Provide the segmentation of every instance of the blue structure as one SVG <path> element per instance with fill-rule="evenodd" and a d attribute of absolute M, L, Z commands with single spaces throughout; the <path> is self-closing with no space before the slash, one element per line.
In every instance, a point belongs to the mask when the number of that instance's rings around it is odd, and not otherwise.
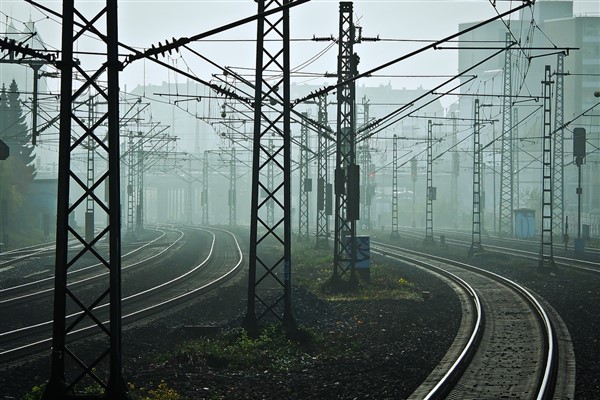
<path fill-rule="evenodd" d="M 530 238 L 536 236 L 536 229 L 535 210 L 531 209 L 522 208 L 514 210 L 515 225 L 515 238 Z"/>

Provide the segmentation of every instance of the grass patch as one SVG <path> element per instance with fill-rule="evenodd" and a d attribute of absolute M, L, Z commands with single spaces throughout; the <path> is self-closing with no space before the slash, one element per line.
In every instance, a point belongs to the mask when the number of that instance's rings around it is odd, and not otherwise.
<path fill-rule="evenodd" d="M 317 250 L 308 245 L 296 244 L 293 250 L 293 261 L 294 283 L 304 287 L 308 290 L 329 300 L 335 301 L 348 300 L 378 300 L 401 299 L 420 301 L 422 300 L 420 292 L 416 289 L 414 284 L 402 276 L 397 267 L 389 264 L 372 264 L 370 270 L 370 278 L 369 282 L 359 279 L 357 284 L 349 283 L 347 278 L 341 282 L 332 283 L 332 250 Z"/>
<path fill-rule="evenodd" d="M 205 338 L 186 342 L 178 349 L 177 360 L 181 363 L 194 364 L 204 362 L 214 368 L 228 368 L 238 370 L 282 371 L 288 371 L 302 369 L 317 355 L 336 351 L 325 344 L 325 339 L 317 331 L 304 327 L 300 327 L 297 334 L 292 338 L 288 337 L 283 327 L 278 324 L 265 326 L 256 339 L 251 338 L 243 328 L 235 328 L 227 331 L 215 338 Z"/>

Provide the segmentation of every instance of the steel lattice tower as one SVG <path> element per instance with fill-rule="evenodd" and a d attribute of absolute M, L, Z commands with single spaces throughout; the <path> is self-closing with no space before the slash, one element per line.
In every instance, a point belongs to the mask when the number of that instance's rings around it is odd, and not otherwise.
<path fill-rule="evenodd" d="M 393 138 L 393 143 L 392 166 L 392 223 L 391 238 L 399 238 L 398 223 L 398 157 L 398 153 L 397 149 L 398 143 L 398 137 L 394 133 Z"/>
<path fill-rule="evenodd" d="M 553 198 L 552 193 L 552 134 L 551 107 L 551 88 L 552 86 L 550 66 L 546 64 L 543 85 L 543 101 L 544 105 L 543 114 L 542 163 L 542 206 L 541 243 L 539 257 L 539 266 L 542 267 L 546 264 L 554 265 L 553 250 L 552 221 L 553 206 L 552 202 Z"/>
<path fill-rule="evenodd" d="M 94 185 L 95 177 L 95 150 L 94 139 L 90 136 L 87 140 L 87 172 L 86 183 L 87 187 L 91 187 Z M 93 197 L 89 196 L 86 199 L 85 228 L 85 238 L 87 242 L 91 242 L 94 237 L 94 209 L 95 209 Z M 88 123 L 90 126 L 94 124 L 94 99 L 91 95 L 89 98 Z"/>
<path fill-rule="evenodd" d="M 249 256 L 249 274 L 247 312 L 243 323 L 252 336 L 258 333 L 258 320 L 270 315 L 283 322 L 287 329 L 296 329 L 291 306 L 291 169 L 290 86 L 290 52 L 289 11 L 286 7 L 280 14 L 259 17 L 257 21 L 257 50 L 254 107 L 253 167 Z M 266 10 L 287 5 L 289 0 L 270 1 L 258 0 L 258 15 L 263 14 Z M 267 206 L 270 202 L 278 209 L 271 224 L 267 217 Z M 265 174 L 271 167 L 273 171 L 273 185 L 265 181 Z M 263 105 L 271 104 L 270 113 L 263 112 Z M 276 78 L 269 72 L 268 76 L 262 76 L 266 70 L 275 71 Z M 264 194 L 264 199 L 259 197 L 261 189 Z"/>
<path fill-rule="evenodd" d="M 209 162 L 208 158 L 209 154 L 208 150 L 204 151 L 203 163 L 202 176 L 203 176 L 202 185 L 203 185 L 201 197 L 202 209 L 202 225 L 206 226 L 209 225 L 208 213 L 209 201 L 208 191 L 209 175 L 208 171 L 209 169 Z"/>
<path fill-rule="evenodd" d="M 500 193 L 499 234 L 513 237 L 513 189 L 514 185 L 513 176 L 513 140 L 512 130 L 513 126 L 512 121 L 512 63 L 511 56 L 512 52 L 509 47 L 512 42 L 511 32 L 507 32 L 505 38 L 505 44 L 507 48 L 505 54 L 503 74 L 503 93 L 502 116 L 501 164 Z"/>
<path fill-rule="evenodd" d="M 134 142 L 134 131 L 129 131 L 127 139 L 127 161 L 128 165 L 127 172 L 127 182 L 126 195 L 127 203 L 126 240 L 131 240 L 135 237 L 134 222 L 135 190 L 134 192 L 136 177 Z"/>
<path fill-rule="evenodd" d="M 428 120 L 427 152 L 427 158 L 426 199 L 426 228 L 425 243 L 434 243 L 433 228 L 433 201 L 435 197 L 435 189 L 432 184 L 433 145 L 433 125 L 431 120 Z"/>
<path fill-rule="evenodd" d="M 519 171 L 520 166 L 519 157 L 520 152 L 519 145 L 520 147 L 519 132 L 519 118 L 518 107 L 514 107 L 512 111 L 513 113 L 512 119 L 513 123 L 513 151 L 514 149 L 513 158 L 514 175 L 513 182 L 514 203 L 513 205 L 516 209 L 520 208 L 520 169 Z"/>
<path fill-rule="evenodd" d="M 309 193 L 310 189 L 309 174 L 309 141 L 308 128 L 306 120 L 308 117 L 308 113 L 304 112 L 302 114 L 303 118 L 301 125 L 300 149 L 299 174 L 299 232 L 298 230 L 299 239 L 305 241 L 309 239 Z"/>
<path fill-rule="evenodd" d="M 139 127 L 139 121 L 138 123 L 138 129 L 137 168 L 137 193 L 136 216 L 136 232 L 139 238 L 142 233 L 144 228 L 144 159 L 143 142 L 142 133 Z"/>
<path fill-rule="evenodd" d="M 267 197 L 267 193 L 273 190 L 275 177 L 275 167 L 273 162 L 267 164 L 267 175 L 266 184 L 267 190 L 262 191 L 262 196 Z M 267 212 L 266 221 L 268 226 L 273 226 L 275 222 L 275 200 L 267 198 L 266 202 L 266 206 Z M 275 147 L 273 139 L 268 139 L 268 148 L 269 154 L 273 154 Z"/>
<path fill-rule="evenodd" d="M 356 222 L 358 218 L 359 196 L 359 173 L 355 158 L 355 81 L 350 81 L 356 74 L 358 57 L 353 50 L 355 39 L 355 27 L 353 23 L 353 2 L 340 2 L 339 23 L 338 56 L 337 125 L 335 180 L 335 199 L 334 267 L 333 276 L 334 280 L 350 271 L 350 279 L 355 279 L 356 249 L 355 239 L 356 235 Z"/>
<path fill-rule="evenodd" d="M 123 400 L 126 396 L 126 387 L 122 376 L 121 341 L 121 242 L 120 191 L 119 114 L 119 72 L 121 65 L 118 56 L 118 21 L 116 1 L 107 1 L 92 11 L 87 6 L 85 11 L 76 9 L 74 0 L 64 0 L 62 11 L 62 43 L 60 68 L 61 72 L 59 159 L 54 300 L 51 375 L 44 393 L 44 399 L 64 399 L 93 383 L 100 386 L 106 398 Z M 98 151 L 108 159 L 106 169 L 90 188 L 71 166 L 71 158 L 91 136 Z M 71 285 L 67 272 L 83 258 L 96 258 L 102 269 L 108 271 L 106 280 L 98 285 L 97 296 L 87 290 L 85 300 L 79 298 L 77 289 Z M 96 206 L 107 214 L 108 220 L 105 227 L 88 243 L 68 220 L 80 205 L 84 207 L 88 197 L 93 197 Z M 85 92 L 95 92 L 107 100 L 107 111 L 90 124 L 77 115 L 75 104 Z M 71 342 L 67 335 L 85 326 L 93 326 L 92 330 L 104 337 L 104 349 L 79 353 L 70 346 Z M 106 53 L 74 62 L 74 47 L 83 52 L 89 42 L 88 36 L 98 37 L 106 46 Z M 96 193 L 97 189 L 108 182 L 108 202 L 101 200 Z M 96 134 L 97 127 L 104 124 L 108 127 L 107 138 L 99 138 Z M 95 244 L 108 238 L 108 249 L 96 250 Z M 108 300 L 108 313 L 99 311 L 98 306 Z M 79 310 L 76 317 L 67 316 L 67 306 L 71 315 L 75 309 Z M 70 246 L 70 240 L 76 240 L 82 247 Z M 72 205 L 68 205 L 70 195 L 74 196 Z M 79 190 L 71 192 L 71 183 Z"/>
<path fill-rule="evenodd" d="M 192 208 L 193 200 L 193 182 L 194 180 L 192 174 L 192 158 L 189 154 L 188 163 L 188 178 L 186 192 L 186 223 L 190 225 L 193 224 L 193 206 Z"/>
<path fill-rule="evenodd" d="M 363 206 L 361 215 L 362 229 L 368 230 L 371 229 L 371 167 L 371 153 L 369 144 L 369 140 L 368 138 L 362 141 L 360 164 L 362 167 L 362 174 L 361 174 L 363 185 L 362 195 L 361 197 Z M 363 124 L 366 126 L 369 122 L 370 118 L 369 111 L 370 106 L 366 96 L 362 98 L 363 112 Z M 365 134 L 369 134 L 369 130 L 365 130 Z"/>
<path fill-rule="evenodd" d="M 481 174 L 481 169 L 482 155 L 480 139 L 480 110 L 479 99 L 475 99 L 474 106 L 473 143 L 473 191 L 472 214 L 472 243 L 469 252 L 470 255 L 483 250 L 481 243 L 481 210 L 480 206 L 481 194 L 481 184 L 480 180 Z"/>
<path fill-rule="evenodd" d="M 563 125 L 564 121 L 564 58 L 565 54 L 561 52 L 557 56 L 557 65 L 555 73 L 555 113 L 553 139 L 554 150 L 553 167 L 553 233 L 556 235 L 561 235 L 565 232 L 563 226 L 565 217 L 564 202 L 564 131 Z"/>
<path fill-rule="evenodd" d="M 318 120 L 319 124 L 318 131 L 317 174 L 317 198 L 316 247 L 318 249 L 329 249 L 329 215 L 331 215 L 331 211 L 327 204 L 331 202 L 327 189 L 328 185 L 328 148 L 326 135 L 323 134 L 324 128 L 328 124 L 327 103 L 327 99 L 326 94 L 318 97 L 317 101 L 319 110 L 318 113 Z"/>
<path fill-rule="evenodd" d="M 236 197 L 237 187 L 236 189 L 237 181 L 237 173 L 236 166 L 237 168 L 236 150 L 232 143 L 230 158 L 230 178 L 228 195 L 229 215 L 229 225 L 233 226 L 237 225 L 236 216 L 236 205 L 237 201 Z"/>
<path fill-rule="evenodd" d="M 455 113 L 451 113 L 452 123 L 452 164 L 451 187 L 451 203 L 453 207 L 454 216 L 453 217 L 453 227 L 455 230 L 458 226 L 458 179 L 460 166 L 460 162 L 458 150 L 456 148 L 457 144 L 458 126 L 457 119 Z"/>

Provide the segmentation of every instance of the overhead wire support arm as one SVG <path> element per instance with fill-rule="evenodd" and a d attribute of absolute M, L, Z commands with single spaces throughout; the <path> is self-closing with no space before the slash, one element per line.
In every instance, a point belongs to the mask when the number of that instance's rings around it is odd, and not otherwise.
<path fill-rule="evenodd" d="M 126 65 L 134 61 L 142 58 L 157 57 L 160 55 L 164 56 L 165 52 L 171 54 L 173 50 L 177 50 L 181 47 L 190 43 L 231 29 L 283 11 L 310 1 L 311 0 L 295 0 L 284 4 L 281 6 L 273 8 L 257 14 L 222 26 L 190 37 L 184 37 L 177 39 L 173 38 L 172 43 L 166 42 L 164 45 L 159 42 L 157 46 L 152 45 L 152 47 L 142 53 L 138 52 L 127 57 Z"/>
<path fill-rule="evenodd" d="M 330 92 L 350 83 L 362 78 L 367 77 L 381 70 L 391 66 L 399 62 L 414 56 L 430 49 L 433 49 L 441 44 L 449 41 L 504 17 L 530 6 L 535 2 L 532 0 L 524 0 L 522 5 L 519 6 L 474 25 L 466 29 L 434 42 L 428 45 L 385 63 L 378 66 L 367 71 L 341 81 L 334 85 L 330 85 L 315 91 L 304 97 L 295 100 L 293 106 L 315 98 L 322 95 Z"/>

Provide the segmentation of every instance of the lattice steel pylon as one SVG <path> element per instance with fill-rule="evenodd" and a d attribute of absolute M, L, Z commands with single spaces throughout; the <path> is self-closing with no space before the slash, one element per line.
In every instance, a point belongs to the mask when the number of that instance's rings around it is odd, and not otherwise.
<path fill-rule="evenodd" d="M 458 150 L 456 149 L 457 145 L 458 127 L 457 119 L 454 112 L 451 113 L 452 123 L 452 161 L 451 188 L 451 204 L 453 208 L 452 210 L 454 214 L 452 220 L 454 230 L 458 228 L 458 180 L 460 168 L 460 160 Z"/>
<path fill-rule="evenodd" d="M 186 223 L 192 226 L 193 222 L 193 182 L 194 180 L 192 174 L 192 157 L 188 156 L 187 186 L 185 196 L 186 194 L 186 208 L 185 206 L 186 214 Z"/>
<path fill-rule="evenodd" d="M 519 118 L 518 107 L 514 107 L 512 111 L 513 113 L 512 119 L 513 123 L 513 158 L 513 172 L 514 176 L 513 181 L 513 187 L 514 201 L 513 205 L 516 209 L 520 208 L 520 164 L 519 157 L 520 153 L 519 124 Z"/>
<path fill-rule="evenodd" d="M 282 322 L 289 331 L 297 328 L 292 312 L 291 296 L 291 176 L 290 77 L 290 46 L 289 11 L 286 7 L 281 13 L 259 17 L 257 21 L 257 48 L 254 109 L 253 165 L 249 257 L 249 272 L 247 310 L 243 325 L 252 336 L 258 334 L 258 321 L 269 315 Z M 270 1 L 258 0 L 258 15 L 269 9 L 289 4 L 289 0 Z M 269 202 L 275 207 L 272 224 L 267 218 Z M 273 171 L 273 186 L 264 180 L 270 167 Z M 263 105 L 271 104 L 269 113 L 263 112 Z M 268 77 L 262 74 L 269 69 Z M 275 79 L 270 71 L 275 71 Z M 264 198 L 259 195 L 262 189 Z"/>
<path fill-rule="evenodd" d="M 92 197 L 88 196 L 86 199 L 85 226 L 85 238 L 87 242 L 91 242 L 94 237 L 94 226 L 95 220 L 94 215 L 95 203 Z M 87 187 L 92 187 L 95 180 L 95 155 L 96 147 L 93 138 L 88 137 L 87 142 L 87 179 L 86 183 Z M 93 126 L 94 120 L 94 98 L 90 95 L 88 101 L 89 102 L 88 115 L 88 124 Z"/>
<path fill-rule="evenodd" d="M 433 124 L 431 120 L 428 120 L 427 152 L 427 158 L 426 199 L 426 220 L 425 222 L 426 232 L 424 240 L 426 244 L 431 244 L 435 243 L 433 232 L 433 201 L 436 197 L 436 190 L 433 186 L 432 170 L 433 164 Z"/>
<path fill-rule="evenodd" d="M 371 172 L 371 163 L 372 159 L 371 155 L 371 151 L 368 137 L 363 142 L 360 148 L 360 165 L 362 165 L 362 169 L 361 178 L 363 183 L 362 186 L 361 202 L 362 206 L 361 221 L 361 228 L 365 230 L 371 229 L 371 197 L 372 193 Z M 362 100 L 363 110 L 363 123 L 366 127 L 370 120 L 370 107 L 369 100 L 364 96 Z M 368 136 L 369 130 L 368 128 L 365 132 Z"/>
<path fill-rule="evenodd" d="M 299 240 L 306 241 L 309 239 L 309 193 L 310 189 L 309 174 L 309 141 L 308 128 L 306 120 L 308 117 L 308 113 L 304 112 L 301 114 L 304 118 L 301 123 L 300 142 L 299 179 L 299 228 L 298 232 Z"/>
<path fill-rule="evenodd" d="M 469 250 L 469 254 L 472 255 L 483 250 L 481 243 L 481 201 L 481 183 L 480 179 L 481 175 L 481 169 L 482 155 L 480 139 L 480 110 L 479 99 L 475 99 L 474 106 L 473 140 L 473 190 L 472 213 L 472 242 Z"/>
<path fill-rule="evenodd" d="M 505 54 L 503 74 L 503 89 L 502 122 L 501 159 L 500 194 L 499 231 L 500 235 L 513 237 L 513 219 L 514 197 L 513 193 L 514 183 L 513 167 L 512 102 L 512 63 L 510 46 L 512 42 L 512 36 L 510 32 L 506 32 L 505 43 L 506 47 Z"/>
<path fill-rule="evenodd" d="M 355 158 L 355 81 L 350 81 L 357 73 L 358 56 L 353 51 L 355 40 L 355 27 L 353 23 L 353 2 L 340 2 L 338 48 L 338 66 L 337 113 L 335 183 L 335 218 L 333 276 L 334 281 L 349 272 L 351 280 L 356 281 L 355 267 L 356 261 L 356 224 L 359 212 L 359 169 Z"/>
<path fill-rule="evenodd" d="M 331 208 L 327 204 L 331 204 L 331 200 L 328 196 L 328 157 L 328 145 L 326 136 L 323 131 L 328 122 L 327 105 L 327 98 L 325 94 L 317 98 L 318 110 L 318 123 L 319 121 L 318 134 L 317 165 L 317 201 L 316 206 L 317 210 L 316 235 L 316 249 L 329 249 L 329 215 L 331 215 Z"/>
<path fill-rule="evenodd" d="M 202 174 L 202 191 L 201 195 L 202 215 L 202 225 L 206 226 L 209 225 L 208 211 L 209 209 L 209 195 L 208 197 L 209 187 L 209 161 L 208 157 L 210 152 L 206 149 L 204 152 Z"/>
<path fill-rule="evenodd" d="M 143 140 L 142 133 L 139 126 L 139 121 L 138 124 L 137 166 L 137 190 L 136 217 L 136 233 L 140 238 L 144 229 L 144 161 L 144 157 Z"/>
<path fill-rule="evenodd" d="M 557 64 L 555 74 L 555 91 L 554 95 L 555 103 L 554 129 L 553 136 L 553 206 L 553 235 L 561 235 L 565 233 L 564 228 L 565 209 L 564 208 L 564 106 L 564 58 L 565 54 L 561 52 L 557 54 Z"/>
<path fill-rule="evenodd" d="M 261 196 L 268 197 L 268 192 L 272 191 L 274 187 L 275 173 L 275 168 L 273 162 L 269 162 L 267 166 L 267 175 L 266 184 L 267 190 L 262 191 Z M 267 199 L 266 207 L 267 211 L 266 221 L 268 226 L 273 226 L 275 222 L 275 200 L 271 198 L 268 198 Z M 273 154 L 275 147 L 273 139 L 268 139 L 268 148 L 269 154 Z"/>
<path fill-rule="evenodd" d="M 126 191 L 127 207 L 126 236 L 126 240 L 132 240 L 135 238 L 134 215 L 135 217 L 134 208 L 136 200 L 135 198 L 136 192 L 135 193 L 136 161 L 134 147 L 134 132 L 129 130 L 127 138 L 127 186 Z"/>
<path fill-rule="evenodd" d="M 237 225 L 237 197 L 236 199 L 237 191 L 237 165 L 236 150 L 232 143 L 230 154 L 230 170 L 228 198 L 229 212 L 229 225 L 233 226 Z"/>
<path fill-rule="evenodd" d="M 553 198 L 552 193 L 552 135 L 551 106 L 551 90 L 552 86 L 550 65 L 546 65 L 543 84 L 543 102 L 544 107 L 543 111 L 542 164 L 542 195 L 541 242 L 539 256 L 539 266 L 542 267 L 548 264 L 554 267 L 553 248 L 552 221 L 553 206 L 552 202 Z"/>
<path fill-rule="evenodd" d="M 397 149 L 398 143 L 398 138 L 395 133 L 393 136 L 392 169 L 392 221 L 391 238 L 399 238 L 398 221 L 398 158 L 398 153 Z"/>
<path fill-rule="evenodd" d="M 62 2 L 62 43 L 60 68 L 61 72 L 59 159 L 55 275 L 51 375 L 43 397 L 47 399 L 77 398 L 84 388 L 94 384 L 99 385 L 105 398 L 121 399 L 126 397 L 126 388 L 122 375 L 121 344 L 121 255 L 119 117 L 119 72 L 121 65 L 118 56 L 118 30 L 117 1 L 108 1 L 98 6 L 86 4 L 86 8 L 76 9 L 74 0 L 67 0 Z M 108 159 L 106 169 L 90 188 L 71 165 L 71 157 L 91 137 L 98 146 L 97 151 Z M 91 196 L 97 207 L 108 215 L 108 221 L 91 242 L 85 241 L 75 226 L 70 225 L 69 218 L 80 207 L 85 207 L 86 199 Z M 71 284 L 67 271 L 83 259 L 89 264 L 91 258 L 98 259 L 99 269 L 108 270 L 106 280 L 85 291 L 85 298 L 80 298 L 79 289 Z M 95 92 L 107 100 L 107 112 L 100 116 L 90 125 L 78 115 L 74 105 L 85 92 Z M 84 352 L 78 352 L 71 346 L 70 333 L 91 325 L 90 332 L 102 335 L 102 349 L 88 349 Z M 92 40 L 96 57 L 85 57 L 76 62 L 73 57 L 75 46 L 83 52 L 90 43 L 90 36 L 100 38 L 106 45 L 106 54 L 97 53 L 97 42 Z M 108 181 L 108 202 L 101 200 L 96 191 Z M 107 124 L 108 130 L 106 138 L 99 138 L 96 133 L 99 126 Z M 108 238 L 108 248 L 98 249 L 95 244 Z M 70 239 L 78 242 L 81 246 L 70 246 Z M 71 192 L 71 183 L 79 190 Z M 108 307 L 100 307 L 108 298 Z M 73 202 L 69 205 L 70 194 Z M 100 80 L 107 83 L 104 87 Z"/>

